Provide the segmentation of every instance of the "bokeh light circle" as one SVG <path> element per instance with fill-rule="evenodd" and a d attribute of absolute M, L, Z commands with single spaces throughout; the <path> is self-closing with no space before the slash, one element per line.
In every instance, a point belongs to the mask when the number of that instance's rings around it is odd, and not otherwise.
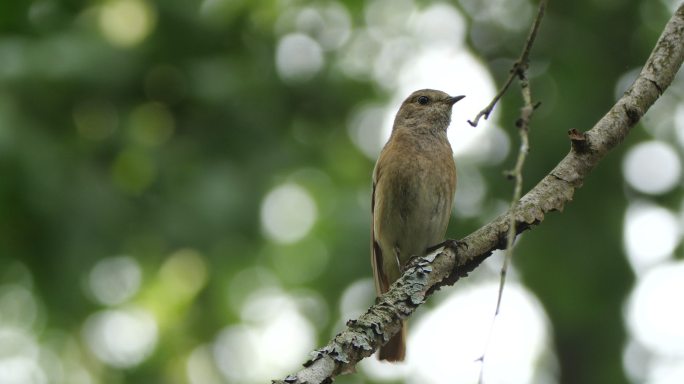
<path fill-rule="evenodd" d="M 242 324 L 228 326 L 219 333 L 213 345 L 213 354 L 215 363 L 219 370 L 229 382 L 250 383 L 261 383 L 286 374 L 295 369 L 301 362 L 301 358 L 314 348 L 315 340 L 315 328 L 297 307 L 296 299 L 275 289 L 264 289 L 251 294 L 241 311 Z"/>
<path fill-rule="evenodd" d="M 660 265 L 651 269 L 639 280 L 629 300 L 627 312 L 627 323 L 629 331 L 637 340 L 651 351 L 659 355 L 684 357 L 684 307 L 677 302 L 677 293 L 684 292 L 684 261 L 677 261 Z"/>
<path fill-rule="evenodd" d="M 96 357 L 104 363 L 117 368 L 130 368 L 139 364 L 152 354 L 156 346 L 158 334 L 157 324 L 153 316 L 147 311 L 141 308 L 124 308 L 126 309 L 108 310 L 95 313 L 88 318 L 84 326 L 84 336 L 87 344 Z"/>
<path fill-rule="evenodd" d="M 304 237 L 311 229 L 316 219 L 317 213 L 317 209 L 313 199 L 306 189 L 296 184 L 292 183 L 287 183 L 279 186 L 270 191 L 263 201 L 261 208 L 261 221 L 264 234 L 271 239 L 280 243 L 292 243 L 297 241 Z"/>
<path fill-rule="evenodd" d="M 147 2 L 140 0 L 113 0 L 104 2 L 100 11 L 99 26 L 105 38 L 113 44 L 120 46 L 127 47 L 135 45 L 143 41 L 148 35 L 154 27 L 156 19 L 156 15 L 154 11 Z"/>
<path fill-rule="evenodd" d="M 637 145 L 631 149 L 626 155 L 623 162 L 623 172 L 626 180 L 631 187 L 641 192 L 651 194 L 661 194 L 669 191 L 679 183 L 681 171 L 681 163 L 679 157 L 674 149 L 668 144 L 658 141 L 649 141 Z"/>
<path fill-rule="evenodd" d="M 276 67 L 281 78 L 286 81 L 304 81 L 309 79 L 321 70 L 324 63 L 323 50 L 317 41 L 307 35 L 300 33 L 292 33 L 282 37 L 278 43 L 276 51 Z"/>
<path fill-rule="evenodd" d="M 631 204 L 628 208 L 625 217 L 623 233 L 623 239 L 628 259 L 635 272 L 640 273 L 646 268 L 663 261 L 671 256 L 679 240 L 679 226 L 677 218 L 673 213 L 664 208 L 651 204 L 637 202 Z"/>
<path fill-rule="evenodd" d="M 552 370 L 553 353 L 549 351 L 549 330 L 547 317 L 541 305 L 534 295 L 519 284 L 509 280 L 506 286 L 500 312 L 492 326 L 494 306 L 498 289 L 498 282 L 490 281 L 456 291 L 444 299 L 438 306 L 410 325 L 406 363 L 401 367 L 379 362 L 375 358 L 363 360 L 360 365 L 371 379 L 378 380 L 398 380 L 404 378 L 407 383 L 470 383 L 477 382 L 481 366 L 477 360 L 482 354 L 489 338 L 489 344 L 486 350 L 486 363 L 484 367 L 484 383 L 536 383 L 535 378 Z"/>
<path fill-rule="evenodd" d="M 90 290 L 94 297 L 101 303 L 107 305 L 114 305 L 122 303 L 133 296 L 138 290 L 140 286 L 142 273 L 140 267 L 135 259 L 127 256 L 118 256 L 101 260 L 94 266 L 90 272 L 88 281 Z"/>

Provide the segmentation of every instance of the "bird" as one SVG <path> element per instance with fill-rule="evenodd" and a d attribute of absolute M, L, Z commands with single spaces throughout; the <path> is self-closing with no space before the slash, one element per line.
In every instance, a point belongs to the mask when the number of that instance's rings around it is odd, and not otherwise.
<path fill-rule="evenodd" d="M 405 266 L 412 257 L 425 255 L 428 249 L 443 241 L 449 221 L 456 188 L 456 169 L 451 146 L 447 138 L 447 129 L 451 121 L 452 106 L 466 96 L 452 96 L 439 90 L 423 89 L 414 92 L 403 101 L 396 115 L 390 137 L 381 152 L 373 170 L 371 208 L 372 221 L 371 230 L 371 261 L 377 297 L 388 291 L 391 284 L 400 277 Z M 406 349 L 407 325 L 404 319 L 401 330 L 379 349 L 378 359 L 393 362 L 404 361 Z"/>

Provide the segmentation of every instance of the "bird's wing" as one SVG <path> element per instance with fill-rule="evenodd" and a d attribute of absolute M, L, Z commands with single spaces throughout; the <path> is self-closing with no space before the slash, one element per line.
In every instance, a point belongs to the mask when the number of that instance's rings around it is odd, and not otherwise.
<path fill-rule="evenodd" d="M 371 261 L 375 285 L 376 293 L 380 295 L 388 291 L 390 285 L 386 273 L 383 271 L 382 250 L 378 241 L 375 236 L 375 225 L 376 217 L 375 213 L 376 193 L 376 187 L 380 177 L 380 171 L 377 165 L 374 172 L 371 205 L 371 213 L 372 217 L 371 226 Z"/>

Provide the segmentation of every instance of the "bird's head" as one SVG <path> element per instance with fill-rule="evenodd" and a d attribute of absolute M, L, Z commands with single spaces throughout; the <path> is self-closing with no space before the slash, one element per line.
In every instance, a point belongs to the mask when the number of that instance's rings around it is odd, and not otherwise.
<path fill-rule="evenodd" d="M 451 96 L 444 92 L 430 89 L 423 89 L 414 92 L 403 102 L 396 116 L 394 125 L 395 129 L 401 125 L 408 127 L 429 126 L 430 129 L 442 130 L 446 130 L 450 122 L 452 106 L 466 96 Z"/>

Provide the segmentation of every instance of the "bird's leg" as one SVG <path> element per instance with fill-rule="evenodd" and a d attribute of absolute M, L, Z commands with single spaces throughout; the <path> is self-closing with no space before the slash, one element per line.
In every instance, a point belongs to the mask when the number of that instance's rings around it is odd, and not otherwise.
<path fill-rule="evenodd" d="M 402 270 L 402 264 L 400 260 L 400 250 L 398 245 L 395 245 L 393 251 L 394 249 L 394 252 L 395 260 L 399 269 Z"/>

